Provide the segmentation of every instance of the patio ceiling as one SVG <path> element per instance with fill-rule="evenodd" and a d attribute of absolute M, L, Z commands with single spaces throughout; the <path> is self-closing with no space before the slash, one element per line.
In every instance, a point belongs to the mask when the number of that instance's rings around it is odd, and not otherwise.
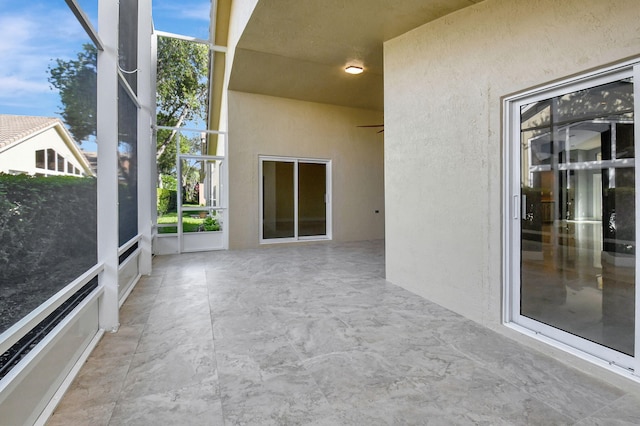
<path fill-rule="evenodd" d="M 383 110 L 383 42 L 393 38 L 421 25 L 477 3 L 481 0 L 280 0 L 259 0 L 255 9 L 237 46 L 229 88 L 233 90 L 332 104 L 378 110 Z M 344 73 L 344 68 L 351 64 L 363 66 L 366 72 L 355 76 Z"/>

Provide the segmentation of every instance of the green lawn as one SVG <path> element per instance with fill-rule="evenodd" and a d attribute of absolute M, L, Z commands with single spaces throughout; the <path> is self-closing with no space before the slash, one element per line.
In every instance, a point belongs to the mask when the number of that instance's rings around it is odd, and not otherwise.
<path fill-rule="evenodd" d="M 198 232 L 205 219 L 199 217 L 199 211 L 189 211 L 187 212 L 183 212 L 183 217 L 182 221 L 183 225 L 183 232 Z M 168 213 L 158 218 L 158 224 L 178 224 L 178 219 L 177 212 L 171 212 L 173 213 Z M 177 226 L 172 227 L 158 227 L 158 233 L 177 233 Z"/>

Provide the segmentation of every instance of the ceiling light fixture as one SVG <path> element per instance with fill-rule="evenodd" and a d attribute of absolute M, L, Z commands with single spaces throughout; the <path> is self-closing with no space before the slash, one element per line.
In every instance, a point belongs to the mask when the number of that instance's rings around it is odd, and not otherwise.
<path fill-rule="evenodd" d="M 347 66 L 344 71 L 350 74 L 360 74 L 363 72 L 363 68 L 361 67 L 350 65 L 352 66 Z"/>

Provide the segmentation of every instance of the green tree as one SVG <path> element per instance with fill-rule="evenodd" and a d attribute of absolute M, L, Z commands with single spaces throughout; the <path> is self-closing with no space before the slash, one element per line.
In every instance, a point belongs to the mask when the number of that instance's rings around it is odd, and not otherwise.
<path fill-rule="evenodd" d="M 163 126 L 180 127 L 186 122 L 196 119 L 205 119 L 206 113 L 208 58 L 208 47 L 204 44 L 165 37 L 158 37 L 157 89 L 157 124 Z M 170 174 L 175 167 L 176 143 L 176 131 L 160 130 L 157 135 L 157 149 L 158 169 L 160 173 Z"/>
<path fill-rule="evenodd" d="M 87 140 L 89 136 L 96 134 L 96 127 L 97 48 L 91 44 L 84 44 L 82 51 L 77 54 L 77 59 L 67 61 L 60 59 L 55 59 L 55 66 L 49 68 L 49 83 L 59 92 L 63 110 L 59 112 L 74 138 L 79 142 Z"/>
<path fill-rule="evenodd" d="M 167 37 L 158 37 L 157 100 L 157 124 L 161 126 L 178 127 L 193 119 L 205 119 L 206 113 L 208 62 L 208 45 Z M 61 109 L 60 114 L 76 140 L 82 141 L 96 134 L 96 125 L 97 49 L 92 44 L 85 44 L 75 60 L 55 59 L 55 65 L 49 67 L 49 83 L 60 93 Z M 175 169 L 176 139 L 176 131 L 160 130 L 157 136 L 157 158 L 159 162 L 159 172 L 169 174 Z"/>

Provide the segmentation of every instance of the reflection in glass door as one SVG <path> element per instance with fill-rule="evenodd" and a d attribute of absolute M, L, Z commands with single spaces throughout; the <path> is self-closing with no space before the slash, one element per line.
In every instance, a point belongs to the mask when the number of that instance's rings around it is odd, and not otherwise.
<path fill-rule="evenodd" d="M 551 97 L 519 104 L 520 210 L 512 216 L 519 219 L 520 265 L 518 297 L 514 310 L 519 322 L 546 334 L 550 328 L 568 333 L 565 342 L 577 339 L 609 349 L 624 355 L 634 356 L 635 331 L 636 233 L 634 111 L 633 81 L 630 76 L 573 91 L 557 92 Z"/>
<path fill-rule="evenodd" d="M 308 239 L 329 238 L 329 211 L 329 191 L 330 163 L 325 160 L 304 160 L 284 158 L 269 158 L 261 158 L 261 175 L 262 179 L 261 194 L 261 209 L 262 227 L 261 241 L 295 241 L 301 239 Z"/>
<path fill-rule="evenodd" d="M 326 164 L 314 163 L 298 162 L 298 236 L 307 236 L 326 235 Z"/>
<path fill-rule="evenodd" d="M 274 161 L 263 161 L 263 239 L 286 238 L 293 238 L 295 235 L 295 224 L 294 219 L 295 215 L 294 196 L 294 162 Z"/>

